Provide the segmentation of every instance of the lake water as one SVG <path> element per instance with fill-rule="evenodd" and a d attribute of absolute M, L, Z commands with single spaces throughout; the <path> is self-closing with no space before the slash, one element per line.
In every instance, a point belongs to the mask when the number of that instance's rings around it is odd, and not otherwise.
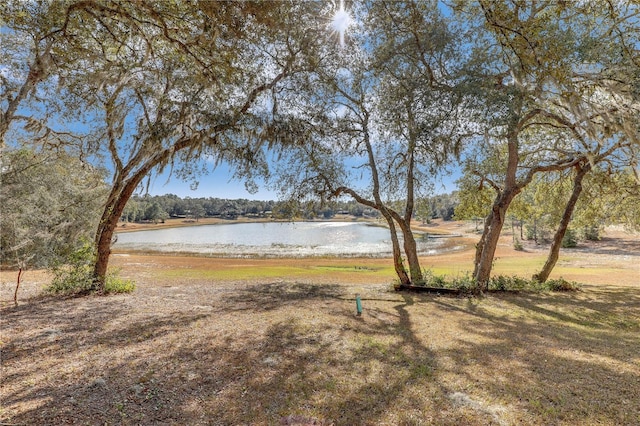
<path fill-rule="evenodd" d="M 267 222 L 265 223 L 245 223 L 206 225 L 119 233 L 114 249 L 192 253 L 228 257 L 302 257 L 325 256 L 346 256 L 383 257 L 392 255 L 389 229 L 364 223 L 342 222 L 291 222 L 281 223 Z M 417 235 L 419 250 L 422 254 L 434 253 L 439 240 L 423 240 Z"/>

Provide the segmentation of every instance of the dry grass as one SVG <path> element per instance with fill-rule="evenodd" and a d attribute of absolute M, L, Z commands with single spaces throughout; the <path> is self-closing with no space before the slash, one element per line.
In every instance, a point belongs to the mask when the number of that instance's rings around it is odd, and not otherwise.
<path fill-rule="evenodd" d="M 1 292 L 2 367 L 0 422 L 15 424 L 102 424 L 251 425 L 304 424 L 369 425 L 606 424 L 640 424 L 640 284 L 632 280 L 634 271 L 625 264 L 612 266 L 625 279 L 619 280 L 609 272 L 594 278 L 581 292 L 568 294 L 496 294 L 480 299 L 454 298 L 391 292 L 389 269 L 385 259 L 246 260 L 208 259 L 132 255 L 113 257 L 125 277 L 135 277 L 139 287 L 134 294 L 61 300 L 34 298 L 13 307 L 10 276 L 3 272 Z M 35 294 L 47 277 L 28 273 L 22 297 Z M 468 251 L 429 259 L 435 267 L 444 268 L 448 260 L 461 263 Z M 364 314 L 355 316 L 355 293 L 362 294 Z M 499 262 L 509 265 L 519 260 L 504 249 Z M 583 270 L 571 260 L 566 267 Z M 609 285 L 595 285 L 608 277 Z M 291 278 L 286 264 L 296 272 Z M 638 253 L 624 253 L 637 259 Z"/>

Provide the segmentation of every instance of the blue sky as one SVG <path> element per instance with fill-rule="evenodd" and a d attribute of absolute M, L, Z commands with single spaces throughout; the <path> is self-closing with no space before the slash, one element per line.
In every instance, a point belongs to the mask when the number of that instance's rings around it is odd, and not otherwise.
<path fill-rule="evenodd" d="M 220 164 L 216 169 L 212 171 L 207 175 L 200 177 L 198 186 L 196 190 L 191 190 L 191 184 L 180 179 L 175 176 L 169 177 L 168 173 L 164 173 L 158 176 L 153 176 L 150 181 L 148 191 L 150 195 L 162 195 L 171 193 L 177 195 L 182 198 L 187 197 L 195 198 L 208 197 L 228 199 L 273 200 L 277 200 L 277 194 L 261 185 L 258 193 L 252 194 L 247 191 L 243 181 L 232 179 L 233 173 L 231 169 L 225 164 Z M 144 186 L 148 182 L 145 179 Z"/>
<path fill-rule="evenodd" d="M 150 195 L 175 194 L 182 198 L 187 197 L 195 198 L 208 197 L 228 199 L 277 200 L 278 196 L 276 192 L 268 190 L 263 183 L 258 193 L 252 194 L 246 190 L 243 181 L 232 179 L 233 173 L 226 164 L 221 164 L 207 175 L 201 176 L 198 187 L 195 191 L 190 188 L 190 183 L 181 180 L 175 176 L 168 177 L 168 173 L 152 177 L 150 181 L 148 191 Z M 435 184 L 434 194 L 449 193 L 456 189 L 455 181 L 460 177 L 460 173 L 457 169 L 451 175 L 440 178 Z M 146 179 L 143 184 L 146 185 Z"/>

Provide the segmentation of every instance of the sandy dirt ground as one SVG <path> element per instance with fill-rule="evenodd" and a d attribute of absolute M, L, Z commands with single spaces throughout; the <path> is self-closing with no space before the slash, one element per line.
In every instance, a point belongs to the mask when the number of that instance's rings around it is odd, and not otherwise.
<path fill-rule="evenodd" d="M 113 296 L 58 299 L 37 296 L 49 279 L 43 271 L 27 271 L 14 307 L 15 272 L 3 270 L 0 285 L 0 424 L 25 425 L 93 424 L 156 425 L 480 425 L 640 425 L 640 237 L 612 227 L 601 240 L 562 252 L 557 274 L 585 284 L 578 293 L 492 294 L 480 299 L 397 293 L 391 289 L 393 274 L 389 259 L 229 259 L 114 253 L 111 264 L 138 284 L 134 293 Z M 447 240 L 448 252 L 422 258 L 423 265 L 445 274 L 461 274 L 472 268 L 473 247 L 478 237 L 472 224 L 436 222 L 423 228 L 429 232 L 460 235 Z M 515 251 L 508 233 L 500 242 L 495 266 L 497 273 L 529 276 L 543 263 L 546 248 L 525 243 L 525 252 Z M 356 316 L 355 293 L 360 295 L 365 312 Z"/>

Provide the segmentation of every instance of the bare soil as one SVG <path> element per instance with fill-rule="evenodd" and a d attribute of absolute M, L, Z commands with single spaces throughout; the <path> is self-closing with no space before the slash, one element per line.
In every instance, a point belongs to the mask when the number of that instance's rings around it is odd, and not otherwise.
<path fill-rule="evenodd" d="M 609 228 L 604 239 L 562 252 L 558 275 L 585 283 L 580 293 L 494 294 L 478 299 L 402 293 L 391 291 L 393 275 L 389 259 L 224 259 L 115 253 L 112 260 L 123 276 L 136 279 L 137 291 L 127 295 L 58 299 L 41 297 L 38 292 L 49 279 L 43 271 L 28 271 L 19 293 L 19 305 L 13 306 L 16 273 L 2 270 L 0 289 L 0 424 L 43 425 L 73 424 L 174 425 L 491 425 L 634 425 L 640 423 L 640 236 Z M 429 232 L 461 235 L 447 240 L 450 252 L 423 258 L 423 265 L 455 275 L 471 267 L 476 236 L 472 224 L 436 222 L 423 228 Z M 530 275 L 544 260 L 545 248 L 526 243 L 525 252 L 514 251 L 510 235 L 503 236 L 496 260 L 497 273 Z M 364 312 L 356 316 L 355 293 L 361 296 Z"/>

